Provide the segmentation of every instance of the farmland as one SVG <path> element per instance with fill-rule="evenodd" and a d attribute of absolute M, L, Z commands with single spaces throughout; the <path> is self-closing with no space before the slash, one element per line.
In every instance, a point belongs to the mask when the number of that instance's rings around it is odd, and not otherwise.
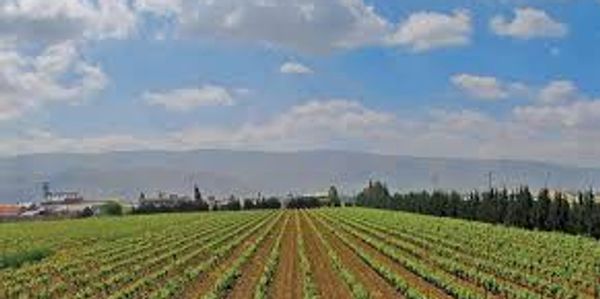
<path fill-rule="evenodd" d="M 232 212 L 173 214 L 22 223 L 0 224 L 0 250 L 2 261 L 0 272 L 0 298 L 324 298 L 598 298 L 600 290 L 600 244 L 589 238 L 521 230 L 486 224 L 388 211 L 356 208 L 309 210 Z"/>

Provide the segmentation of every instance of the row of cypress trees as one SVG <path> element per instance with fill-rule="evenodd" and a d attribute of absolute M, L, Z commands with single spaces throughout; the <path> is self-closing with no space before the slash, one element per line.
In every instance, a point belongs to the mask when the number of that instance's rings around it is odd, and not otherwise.
<path fill-rule="evenodd" d="M 483 192 L 474 191 L 466 195 L 462 195 L 454 191 L 429 191 L 391 194 L 385 184 L 378 182 L 371 182 L 356 196 L 356 204 L 361 206 L 397 210 L 437 216 L 458 218 L 517 227 L 547 231 L 557 231 L 590 236 L 600 239 L 600 203 L 595 202 L 594 192 L 589 190 L 578 193 L 575 200 L 568 201 L 564 193 L 558 192 L 551 194 L 548 189 L 541 189 L 535 196 L 526 185 L 514 190 L 492 188 Z"/>

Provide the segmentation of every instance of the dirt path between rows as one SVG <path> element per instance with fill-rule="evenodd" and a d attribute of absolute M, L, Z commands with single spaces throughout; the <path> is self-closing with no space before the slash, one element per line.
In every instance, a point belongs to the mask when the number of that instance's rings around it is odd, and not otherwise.
<path fill-rule="evenodd" d="M 280 260 L 275 275 L 272 287 L 269 291 L 269 298 L 278 299 L 298 299 L 302 298 L 302 292 L 303 284 L 301 276 L 300 263 L 298 252 L 297 235 L 298 237 L 299 232 L 295 224 L 296 219 L 298 216 L 298 211 L 290 211 L 290 219 L 282 237 L 282 245 L 280 255 Z"/>
<path fill-rule="evenodd" d="M 189 286 L 180 298 L 191 299 L 201 298 L 203 294 L 208 293 L 218 279 L 235 261 L 260 235 L 263 231 L 269 227 L 272 221 L 277 221 L 280 225 L 284 219 L 281 217 L 277 220 L 273 219 L 264 224 L 259 230 L 252 234 L 241 243 L 237 245 L 229 255 L 219 262 L 217 266 L 212 269 L 207 273 L 203 274 L 197 281 Z M 276 230 L 277 224 L 275 225 L 268 234 L 273 234 Z M 266 238 L 262 241 L 264 242 L 269 238 Z"/>
<path fill-rule="evenodd" d="M 252 299 L 254 296 L 254 292 L 260 278 L 264 270 L 265 265 L 269 257 L 272 248 L 278 236 L 282 229 L 287 229 L 282 225 L 288 226 L 286 222 L 286 218 L 289 218 L 289 214 L 285 213 L 280 224 L 275 226 L 269 236 L 267 236 L 258 249 L 246 264 L 242 268 L 241 275 L 237 280 L 227 298 L 232 299 Z"/>
<path fill-rule="evenodd" d="M 345 244 L 328 229 L 320 221 L 316 215 L 309 213 L 317 228 L 331 245 L 334 249 L 346 267 L 353 273 L 355 277 L 361 281 L 364 286 L 369 292 L 372 298 L 405 298 L 400 294 L 375 271 L 370 267 L 350 248 Z"/>
<path fill-rule="evenodd" d="M 463 287 L 479 293 L 480 295 L 490 299 L 499 299 L 503 297 L 503 295 L 495 295 L 490 292 L 486 291 L 486 289 L 475 280 L 470 280 L 466 278 L 462 278 L 451 272 L 441 268 L 436 264 L 435 259 L 426 248 L 424 248 L 412 242 L 408 241 L 400 236 L 386 232 L 384 230 L 372 228 L 372 230 L 382 235 L 381 236 L 377 236 L 357 227 L 354 227 L 378 240 L 396 248 L 407 255 L 413 256 L 418 258 L 426 265 L 433 268 L 437 268 L 449 275 L 453 282 Z M 403 243 L 411 244 L 420 250 L 416 254 L 416 257 L 414 253 L 406 250 L 400 245 L 397 245 Z M 502 280 L 502 278 L 494 276 L 496 280 Z M 535 293 L 536 291 L 528 288 L 528 290 Z M 514 289 L 515 286 L 511 284 Z"/>
<path fill-rule="evenodd" d="M 392 271 L 402 277 L 409 285 L 417 290 L 422 294 L 430 298 L 452 299 L 452 297 L 446 293 L 444 291 L 429 283 L 417 275 L 413 273 L 389 257 L 385 255 L 367 243 L 342 229 L 338 225 L 331 222 L 330 220 L 326 219 L 326 221 L 336 229 L 337 233 L 342 234 L 351 242 L 355 244 L 365 251 L 370 256 L 379 262 L 387 266 Z"/>
<path fill-rule="evenodd" d="M 328 255 L 325 248 L 318 238 L 315 232 L 310 226 L 305 216 L 301 216 L 301 228 L 306 248 L 306 254 L 309 260 L 313 276 L 318 290 L 322 298 L 351 299 L 352 297 L 350 291 L 341 279 L 337 275 L 333 267 L 332 261 Z"/>

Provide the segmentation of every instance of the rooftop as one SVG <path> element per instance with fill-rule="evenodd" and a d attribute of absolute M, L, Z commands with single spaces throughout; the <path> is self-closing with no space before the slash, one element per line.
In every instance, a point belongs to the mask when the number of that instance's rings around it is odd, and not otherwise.
<path fill-rule="evenodd" d="M 5 215 L 16 215 L 20 214 L 22 210 L 23 210 L 21 206 L 17 205 L 9 204 L 0 204 L 0 216 Z"/>

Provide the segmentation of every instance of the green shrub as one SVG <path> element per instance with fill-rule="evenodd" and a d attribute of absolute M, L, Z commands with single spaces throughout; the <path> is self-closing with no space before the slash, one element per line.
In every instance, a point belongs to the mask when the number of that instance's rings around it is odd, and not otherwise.
<path fill-rule="evenodd" d="M 37 248 L 26 251 L 9 254 L 4 254 L 0 255 L 0 269 L 9 268 L 17 268 L 26 263 L 32 263 L 37 262 L 52 254 L 52 250 L 45 248 Z"/>
<path fill-rule="evenodd" d="M 105 204 L 100 207 L 100 214 L 103 215 L 115 216 L 119 216 L 123 214 L 123 209 L 122 205 L 117 202 L 112 201 Z"/>

